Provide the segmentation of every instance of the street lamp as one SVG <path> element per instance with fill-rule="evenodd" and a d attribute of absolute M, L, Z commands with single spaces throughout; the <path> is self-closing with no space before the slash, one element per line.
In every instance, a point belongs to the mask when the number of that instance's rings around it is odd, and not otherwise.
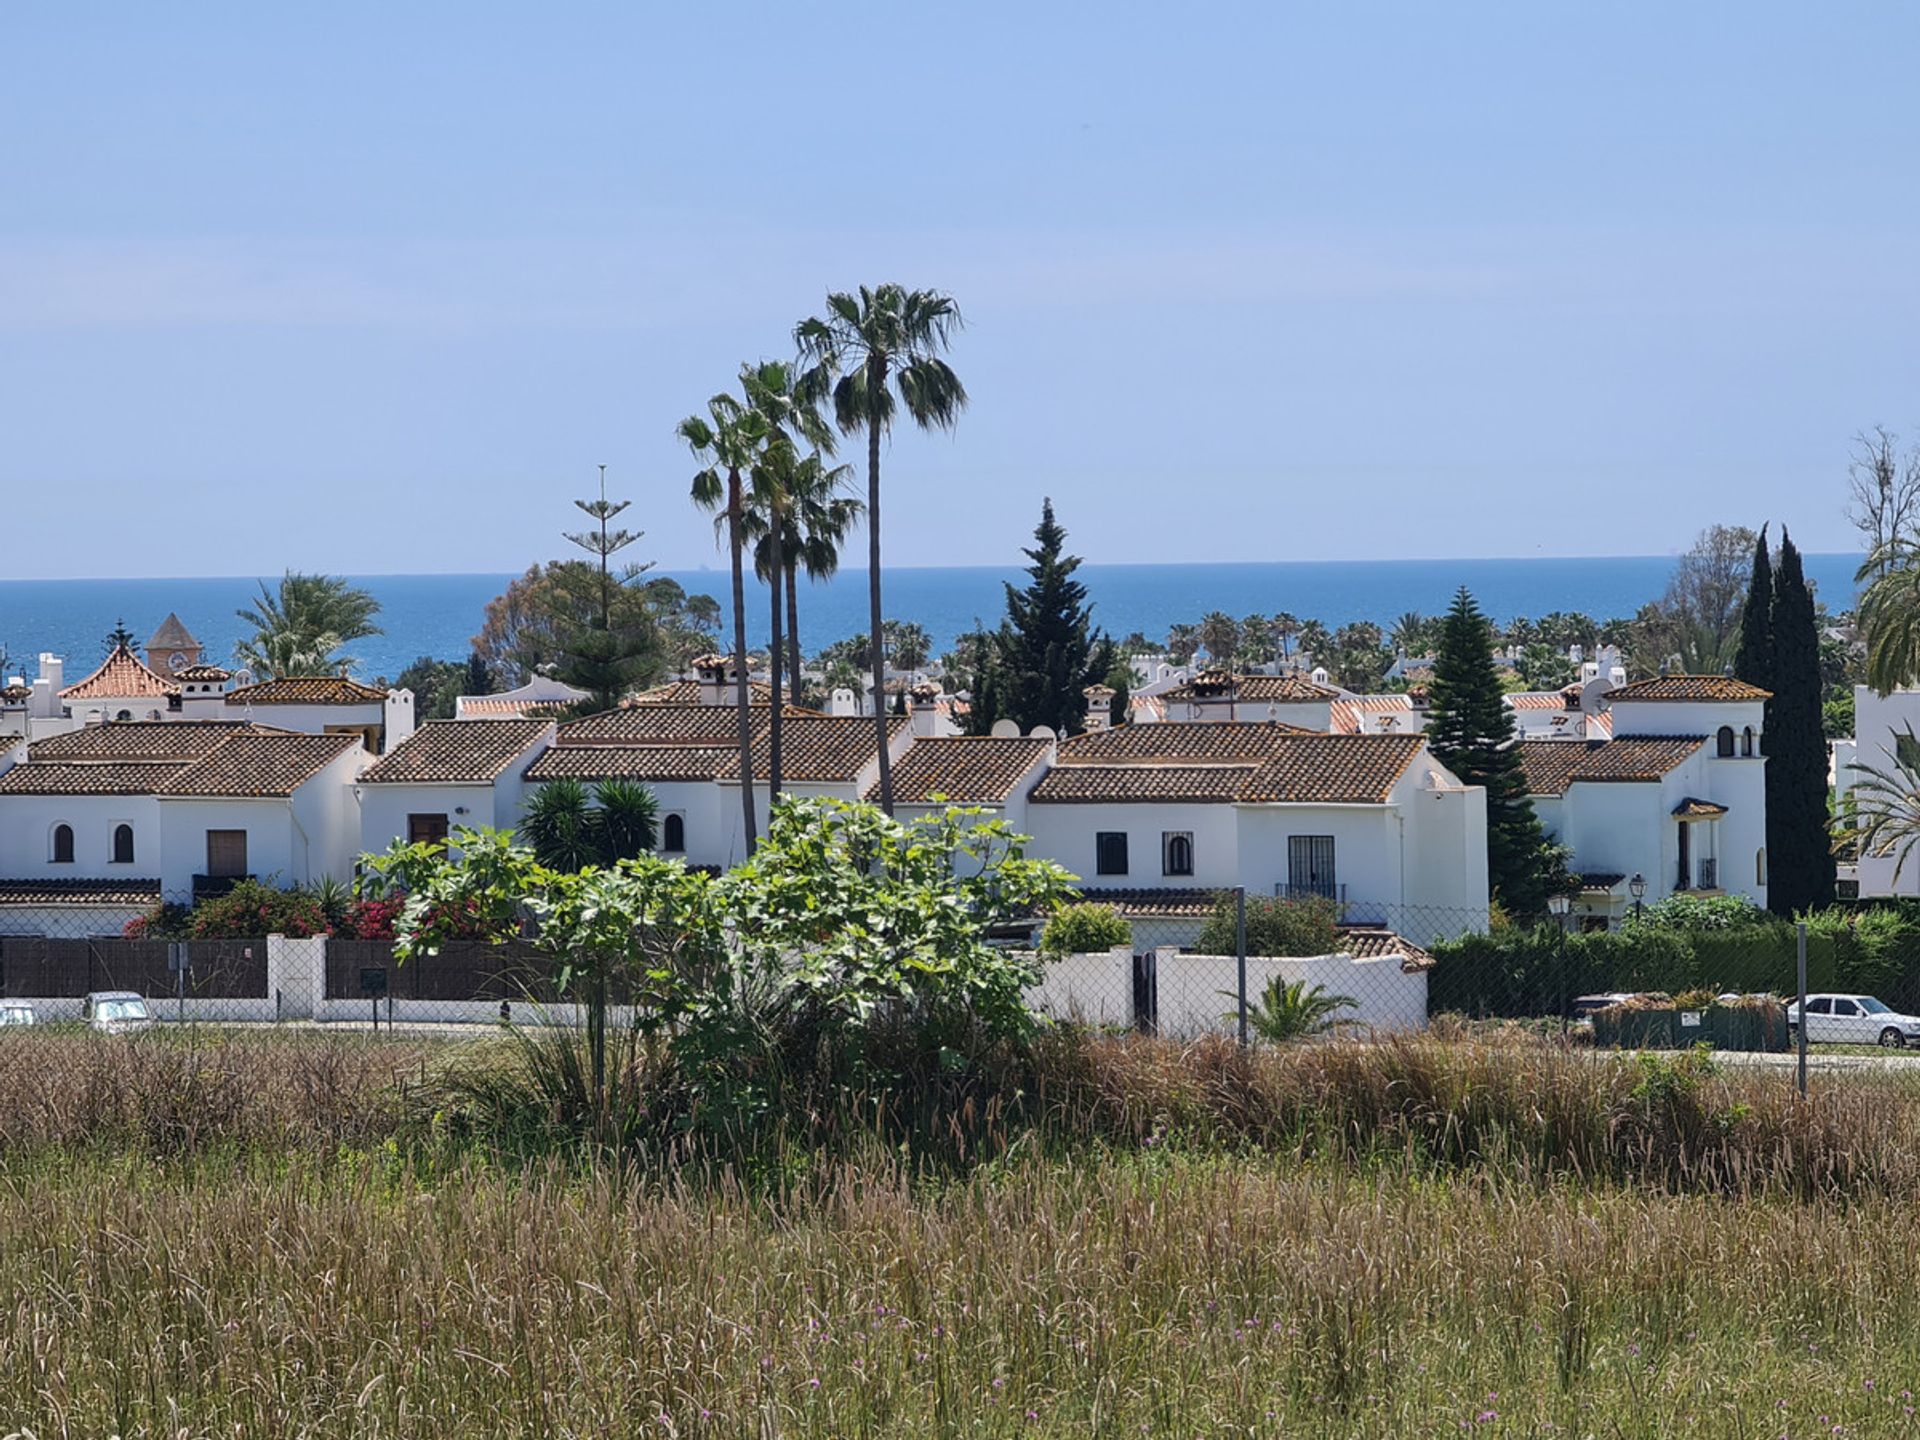
<path fill-rule="evenodd" d="M 1634 909 L 1635 919 L 1639 918 L 1643 910 L 1642 902 L 1647 888 L 1647 882 L 1643 874 L 1636 872 L 1629 881 L 1628 887 L 1634 901 Z"/>
<path fill-rule="evenodd" d="M 1567 1034 L 1569 1022 L 1566 989 L 1566 927 L 1571 901 L 1566 893 L 1556 893 L 1548 898 L 1548 907 L 1555 920 L 1559 932 L 1556 959 L 1559 984 L 1559 1006 L 1563 1037 Z"/>

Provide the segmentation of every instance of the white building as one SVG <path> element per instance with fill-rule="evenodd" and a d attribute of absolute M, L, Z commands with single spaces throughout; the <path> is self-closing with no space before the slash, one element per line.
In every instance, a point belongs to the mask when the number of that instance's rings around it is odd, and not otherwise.
<path fill-rule="evenodd" d="M 92 725 L 6 751 L 0 772 L 0 878 L 20 886 L 65 888 L 78 904 L 89 886 L 124 894 L 131 882 L 174 901 L 219 890 L 238 877 L 252 876 L 284 885 L 350 878 L 360 850 L 360 829 L 350 787 L 369 759 L 357 736 L 297 734 L 237 723 L 173 721 Z"/>
<path fill-rule="evenodd" d="M 1833 748 L 1833 777 L 1837 813 L 1845 814 L 1849 793 L 1860 781 L 1856 766 L 1866 766 L 1890 775 L 1899 776 L 1895 755 L 1896 736 L 1920 735 L 1920 690 L 1899 689 L 1883 697 L 1864 684 L 1854 688 L 1855 716 L 1853 738 L 1836 741 Z M 1910 858 L 1902 865 L 1897 851 L 1879 854 L 1863 854 L 1841 865 L 1841 879 L 1855 879 L 1861 897 L 1920 896 L 1920 854 Z"/>
<path fill-rule="evenodd" d="M 511 690 L 482 696 L 461 695 L 456 698 L 455 719 L 545 718 L 591 698 L 588 692 L 547 676 L 536 675 L 526 683 Z"/>
<path fill-rule="evenodd" d="M 359 803 L 360 845 L 364 851 L 378 854 L 399 838 L 411 843 L 441 841 L 457 828 L 513 828 L 520 820 L 525 771 L 540 751 L 553 744 L 558 729 L 551 720 L 507 718 L 431 721 L 359 775 L 354 791 Z"/>
<path fill-rule="evenodd" d="M 340 676 L 290 676 L 229 689 L 220 686 L 182 696 L 181 712 L 185 718 L 245 720 L 277 728 L 315 734 L 351 734 L 359 737 L 371 754 L 385 754 L 404 742 L 415 730 L 414 693 L 404 689 L 387 691 Z"/>
<path fill-rule="evenodd" d="M 1767 693 L 1728 677 L 1671 675 L 1636 682 L 1608 693 L 1611 740 L 1522 739 L 1521 756 L 1534 807 L 1550 837 L 1572 849 L 1571 867 L 1588 886 L 1576 909 L 1594 926 L 1623 917 L 1634 903 L 1631 891 L 1636 876 L 1644 882 L 1644 904 L 1678 893 L 1737 894 L 1764 906 L 1767 900 L 1765 763 L 1760 736 Z"/>
<path fill-rule="evenodd" d="M 1485 791 L 1463 785 L 1432 757 L 1420 736 L 1313 734 L 1277 723 L 1212 722 L 1121 727 L 1062 740 L 1053 763 L 1026 797 L 1024 829 L 1034 837 L 1032 853 L 1053 858 L 1080 876 L 1089 895 L 1129 906 L 1170 901 L 1169 891 L 1192 896 L 1240 885 L 1255 895 L 1321 896 L 1334 900 L 1348 922 L 1383 925 L 1423 941 L 1485 927 L 1488 904 Z"/>

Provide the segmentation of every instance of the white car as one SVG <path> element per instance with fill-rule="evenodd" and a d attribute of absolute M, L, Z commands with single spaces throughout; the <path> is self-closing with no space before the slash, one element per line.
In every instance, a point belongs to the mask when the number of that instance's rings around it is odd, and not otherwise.
<path fill-rule="evenodd" d="M 35 1024 L 36 1018 L 33 1008 L 24 1002 L 0 1002 L 0 1028 L 11 1026 L 31 1026 Z"/>
<path fill-rule="evenodd" d="M 1865 994 L 1809 994 L 1806 1004 L 1806 1037 L 1809 1042 L 1876 1044 L 1890 1048 L 1901 1048 L 1909 1044 L 1920 1044 L 1920 1017 L 1898 1013 L 1876 998 Z M 1797 1002 L 1786 1006 L 1790 1033 L 1798 1027 L 1801 1019 Z"/>
<path fill-rule="evenodd" d="M 112 1034 L 130 1033 L 146 1029 L 155 1022 L 145 998 L 136 992 L 119 991 L 115 992 L 94 992 L 86 995 L 82 1009 L 82 1018 L 92 1030 Z"/>

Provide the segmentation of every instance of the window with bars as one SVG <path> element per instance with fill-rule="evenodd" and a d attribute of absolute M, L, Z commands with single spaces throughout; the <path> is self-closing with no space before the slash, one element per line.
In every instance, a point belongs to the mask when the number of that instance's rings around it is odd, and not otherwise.
<path fill-rule="evenodd" d="M 1304 835 L 1288 837 L 1288 890 L 1291 895 L 1335 898 L 1337 893 L 1334 836 Z"/>
<path fill-rule="evenodd" d="M 1096 874 L 1101 875 L 1126 875 L 1128 871 L 1128 838 L 1126 832 L 1096 832 Z"/>
<path fill-rule="evenodd" d="M 1194 872 L 1194 855 L 1193 836 L 1191 832 L 1164 832 L 1162 837 L 1163 853 L 1163 875 L 1170 877 L 1191 877 Z"/>

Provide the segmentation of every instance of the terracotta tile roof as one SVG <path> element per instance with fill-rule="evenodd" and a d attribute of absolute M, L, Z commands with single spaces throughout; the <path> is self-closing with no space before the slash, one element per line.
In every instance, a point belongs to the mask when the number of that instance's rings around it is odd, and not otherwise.
<path fill-rule="evenodd" d="M 157 648 L 165 650 L 182 650 L 199 648 L 199 643 L 186 628 L 175 613 L 170 611 L 144 647 L 150 652 Z"/>
<path fill-rule="evenodd" d="M 784 779 L 791 781 L 828 783 L 854 781 L 870 763 L 877 763 L 875 725 L 873 717 L 800 716 L 789 713 L 783 717 L 782 759 Z M 755 738 L 754 757 L 756 778 L 767 778 L 770 755 L 764 732 Z M 896 739 L 911 726 L 907 717 L 889 717 L 888 728 L 889 739 Z"/>
<path fill-rule="evenodd" d="M 697 679 L 679 678 L 635 695 L 622 703 L 627 706 L 662 705 L 698 705 L 702 703 L 702 685 Z M 749 706 L 770 706 L 773 697 L 770 682 L 749 680 Z M 730 681 L 726 687 L 726 694 L 731 697 L 736 693 Z M 730 698 L 724 705 L 708 708 L 724 708 L 732 703 Z"/>
<path fill-rule="evenodd" d="M 14 685 L 0 686 L 0 702 L 11 703 L 21 703 L 30 698 L 33 692 L 29 685 Z"/>
<path fill-rule="evenodd" d="M 936 794 L 955 804 L 1002 804 L 1015 787 L 1052 748 L 1046 739 L 955 737 L 917 740 L 892 769 L 893 792 L 896 803 L 913 804 L 930 800 Z M 864 799 L 877 797 L 877 781 L 868 787 Z"/>
<path fill-rule="evenodd" d="M 1677 804 L 1670 813 L 1676 818 L 1714 818 L 1728 813 L 1727 806 L 1693 797 L 1686 797 Z"/>
<path fill-rule="evenodd" d="M 1582 893 L 1600 894 L 1610 892 L 1628 878 L 1624 873 L 1606 872 L 1583 872 L 1579 877 Z"/>
<path fill-rule="evenodd" d="M 546 748 L 529 766 L 524 777 L 531 782 L 568 778 L 589 781 L 618 778 L 651 782 L 709 781 L 738 772 L 738 750 L 712 746 L 664 745 L 562 745 Z"/>
<path fill-rule="evenodd" d="M 1413 713 L 1414 706 L 1408 694 L 1352 695 L 1333 701 L 1330 708 L 1330 733 L 1353 734 L 1366 733 L 1362 717 L 1369 715 L 1381 716 L 1383 722 L 1390 723 Z"/>
<path fill-rule="evenodd" d="M 491 696 L 460 697 L 459 701 L 461 718 L 493 719 L 506 718 L 554 718 L 571 703 L 563 700 L 523 698 L 519 699 Z"/>
<path fill-rule="evenodd" d="M 1031 794 L 1034 803 L 1167 802 L 1261 803 L 1382 803 L 1426 743 L 1420 736 L 1332 735 L 1277 725 L 1220 725 L 1201 723 L 1128 727 L 1075 738 L 1061 745 L 1057 762 Z"/>
<path fill-rule="evenodd" d="M 1703 737 L 1647 737 L 1633 736 L 1601 741 L 1585 741 L 1548 739 L 1519 741 L 1519 751 L 1529 793 L 1548 796 L 1564 794 L 1570 784 L 1578 782 L 1655 782 L 1694 754 L 1704 743 Z"/>
<path fill-rule="evenodd" d="M 234 706 L 288 704 L 313 705 L 364 705 L 384 702 L 388 692 L 341 676 L 298 676 L 264 681 L 229 692 L 225 698 L 227 704 Z"/>
<path fill-rule="evenodd" d="M 1506 694 L 1503 699 L 1506 706 L 1516 710 L 1564 710 L 1566 706 L 1564 694 L 1557 692 L 1515 692 Z"/>
<path fill-rule="evenodd" d="M 240 733 L 290 733 L 235 720 L 191 721 L 120 722 L 91 726 L 35 741 L 29 752 L 30 762 L 73 761 L 167 761 L 184 762 L 202 758 Z"/>
<path fill-rule="evenodd" d="M 1212 914 L 1225 892 L 1193 887 L 1082 887 L 1080 893 L 1083 900 L 1110 906 L 1126 917 L 1138 919 L 1204 919 Z"/>
<path fill-rule="evenodd" d="M 1129 716 L 1136 718 L 1146 716 L 1152 722 L 1165 721 L 1165 701 L 1160 695 L 1144 695 L 1136 694 L 1129 697 Z"/>
<path fill-rule="evenodd" d="M 361 748 L 358 735 L 242 732 L 204 758 L 181 770 L 159 793 L 168 796 L 255 798 L 284 798 L 345 753 Z"/>
<path fill-rule="evenodd" d="M 1084 760 L 1104 762 L 1198 760 L 1258 760 L 1266 757 L 1275 738 L 1288 735 L 1312 735 L 1320 733 L 1277 722 L 1174 722 L 1137 726 L 1130 725 L 1073 736 L 1059 743 L 1061 763 Z"/>
<path fill-rule="evenodd" d="M 1297 675 L 1275 675 L 1259 674 L 1229 675 L 1203 672 L 1186 683 L 1163 693 L 1162 698 L 1169 703 L 1199 702 L 1204 703 L 1224 703 L 1231 699 L 1239 703 L 1278 704 L 1327 702 L 1340 698 L 1340 692 Z"/>
<path fill-rule="evenodd" d="M 1430 969 L 1434 963 L 1432 955 L 1405 937 L 1385 928 L 1362 926 L 1341 927 L 1341 950 L 1357 959 L 1379 959 L 1400 956 L 1403 960 L 1402 970 L 1406 972 Z"/>
<path fill-rule="evenodd" d="M 560 743 L 566 745 L 589 743 L 651 743 L 679 741 L 703 744 L 737 743 L 738 711 L 735 707 L 664 703 L 643 705 L 602 712 L 566 722 L 559 728 Z M 764 724 L 765 714 L 750 718 L 750 724 Z"/>
<path fill-rule="evenodd" d="M 174 677 L 177 681 L 185 681 L 206 683 L 213 682 L 224 682 L 232 678 L 232 672 L 213 664 L 203 663 L 189 666 L 175 672 Z"/>
<path fill-rule="evenodd" d="M 1607 696 L 1608 701 L 1751 702 L 1771 698 L 1769 692 L 1728 676 L 1712 675 L 1666 675 L 1640 680 L 1610 691 Z"/>
<path fill-rule="evenodd" d="M 160 898 L 161 888 L 158 879 L 78 880 L 0 880 L 0 906 L 74 906 L 149 907 Z"/>
<path fill-rule="evenodd" d="M 160 793 L 165 785 L 189 766 L 179 761 L 123 762 L 56 762 L 20 764 L 0 775 L 0 795 L 52 795 L 79 796 L 150 795 Z"/>
<path fill-rule="evenodd" d="M 171 698 L 178 692 L 175 683 L 151 669 L 123 645 L 116 648 L 95 672 L 61 691 L 61 699 L 84 700 L 106 698 Z"/>
<path fill-rule="evenodd" d="M 549 722 L 536 719 L 468 719 L 428 721 L 404 742 L 360 775 L 360 783 L 491 783 L 551 728 Z"/>

